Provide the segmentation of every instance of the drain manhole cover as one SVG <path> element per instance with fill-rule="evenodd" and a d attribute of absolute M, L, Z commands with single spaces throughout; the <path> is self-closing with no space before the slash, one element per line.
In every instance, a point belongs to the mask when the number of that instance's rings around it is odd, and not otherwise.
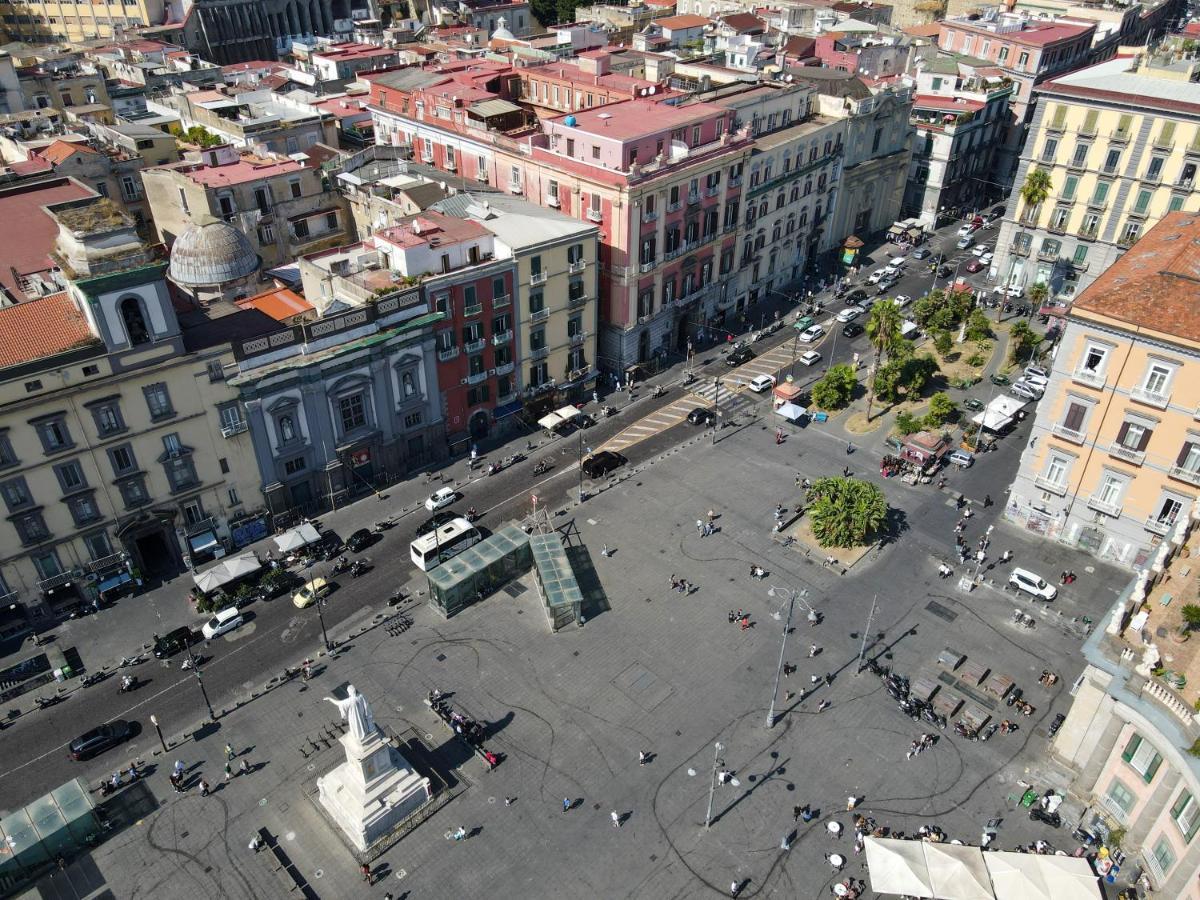
<path fill-rule="evenodd" d="M 956 619 L 958 614 L 939 603 L 935 601 L 930 601 L 924 609 L 948 622 L 952 622 Z"/>

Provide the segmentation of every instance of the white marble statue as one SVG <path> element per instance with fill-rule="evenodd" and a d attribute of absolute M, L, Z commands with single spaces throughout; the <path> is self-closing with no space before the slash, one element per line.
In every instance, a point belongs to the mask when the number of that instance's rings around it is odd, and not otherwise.
<path fill-rule="evenodd" d="M 375 733 L 375 724 L 372 711 L 368 702 L 364 696 L 358 693 L 354 685 L 347 685 L 347 699 L 341 701 L 331 697 L 324 698 L 338 707 L 342 720 L 348 722 L 350 735 L 361 742 Z"/>

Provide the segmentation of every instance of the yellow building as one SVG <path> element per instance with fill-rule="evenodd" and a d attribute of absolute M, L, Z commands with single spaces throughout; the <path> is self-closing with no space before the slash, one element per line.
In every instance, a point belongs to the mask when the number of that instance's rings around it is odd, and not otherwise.
<path fill-rule="evenodd" d="M 1182 517 L 1189 515 L 1200 492 L 1200 270 L 1200 217 L 1179 212 L 1168 215 L 1080 296 L 1072 306 L 1045 393 L 1038 406 L 1033 432 L 1010 492 L 1006 516 L 1032 530 L 1127 566 L 1140 565 Z"/>
<path fill-rule="evenodd" d="M 103 2 L 73 3 L 66 0 L 25 0 L 19 3 L 0 2 L 0 22 L 13 40 L 41 42 L 61 40 L 80 42 L 116 36 L 133 28 L 160 25 L 165 21 L 165 4 L 160 0 L 119 0 L 115 2 Z"/>
<path fill-rule="evenodd" d="M 1200 150 L 1200 61 L 1138 54 L 1109 60 L 1044 82 L 1037 89 L 1039 99 L 997 245 L 996 273 L 1003 283 L 1023 287 L 1044 282 L 1054 294 L 1069 298 L 1079 294 L 1168 212 L 1200 210 L 1197 176 Z M 1050 195 L 1038 205 L 1029 205 L 1019 194 L 1030 173 L 1039 170 L 1049 174 Z"/>

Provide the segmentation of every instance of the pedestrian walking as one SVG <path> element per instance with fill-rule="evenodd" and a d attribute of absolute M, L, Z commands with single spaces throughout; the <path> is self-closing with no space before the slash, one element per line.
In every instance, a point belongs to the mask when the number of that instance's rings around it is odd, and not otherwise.
<path fill-rule="evenodd" d="M 459 842 L 466 838 L 467 834 L 465 827 L 460 825 L 453 833 L 452 836 L 455 842 Z"/>
<path fill-rule="evenodd" d="M 991 506 L 993 502 L 989 494 L 985 494 L 985 497 L 983 501 L 983 506 L 986 508 Z"/>
<path fill-rule="evenodd" d="M 1008 563 L 1011 559 L 1013 555 L 1012 550 L 1005 550 L 1001 557 L 1001 563 Z"/>
<path fill-rule="evenodd" d="M 232 779 L 233 775 L 233 770 L 231 764 L 227 762 L 224 768 L 224 779 L 227 784 Z"/>
<path fill-rule="evenodd" d="M 790 834 L 785 834 L 781 840 L 780 849 L 783 851 L 789 851 L 791 846 L 790 841 Z"/>
<path fill-rule="evenodd" d="M 202 797 L 207 797 L 210 792 L 210 787 L 208 783 L 203 779 L 201 779 L 200 784 L 200 792 Z"/>
<path fill-rule="evenodd" d="M 796 822 L 799 820 L 804 808 L 799 805 L 794 805 L 792 809 L 793 821 Z"/>
<path fill-rule="evenodd" d="M 819 650 L 819 646 L 814 643 L 810 647 L 808 655 L 810 659 L 811 658 L 815 657 Z"/>
<path fill-rule="evenodd" d="M 621 825 L 621 817 L 617 811 L 613 810 L 610 815 L 614 828 L 619 828 Z"/>
<path fill-rule="evenodd" d="M 736 880 L 731 883 L 730 894 L 731 898 L 736 898 L 740 892 L 740 883 Z"/>
<path fill-rule="evenodd" d="M 224 748 L 224 750 L 227 760 L 233 760 L 236 754 L 230 743 L 227 742 Z"/>
<path fill-rule="evenodd" d="M 696 526 L 697 530 L 703 537 L 704 529 L 704 524 L 701 519 L 696 519 Z"/>
<path fill-rule="evenodd" d="M 515 799 L 514 797 L 507 797 L 507 795 L 504 799 L 504 804 L 507 808 L 511 806 Z"/>
<path fill-rule="evenodd" d="M 601 555 L 606 558 L 610 557 L 610 552 L 608 548 L 606 542 L 602 547 Z"/>
<path fill-rule="evenodd" d="M 247 761 L 244 757 L 240 762 L 239 769 L 239 774 L 244 775 L 248 774 L 249 770 L 249 766 Z"/>
<path fill-rule="evenodd" d="M 824 680 L 827 686 L 831 685 L 834 678 L 832 673 L 828 673 L 824 676 Z"/>
<path fill-rule="evenodd" d="M 810 683 L 815 686 L 821 680 L 820 676 L 814 674 L 810 676 Z"/>
<path fill-rule="evenodd" d="M 639 751 L 638 755 L 639 757 L 639 765 L 643 767 L 646 763 L 648 758 L 646 751 Z"/>
<path fill-rule="evenodd" d="M 569 811 L 571 807 L 571 800 L 568 798 L 563 798 L 562 805 L 562 811 L 565 813 Z"/>
<path fill-rule="evenodd" d="M 364 881 L 370 886 L 373 882 L 373 878 L 371 868 L 368 863 L 363 863 L 360 867 L 360 873 L 362 876 Z"/>
<path fill-rule="evenodd" d="M 857 796 L 852 795 L 847 798 L 847 804 L 846 808 L 848 812 L 854 810 L 857 804 Z"/>
<path fill-rule="evenodd" d="M 818 713 L 828 708 L 832 703 L 828 700 L 822 700 L 819 705 L 817 709 Z"/>
<path fill-rule="evenodd" d="M 680 582 L 673 573 L 670 577 L 671 587 L 672 591 L 678 591 Z"/>
<path fill-rule="evenodd" d="M 182 778 L 184 771 L 184 764 L 179 759 L 174 763 L 173 772 L 177 777 Z"/>
<path fill-rule="evenodd" d="M 713 523 L 715 518 L 715 513 L 713 509 L 709 509 L 707 513 L 707 518 L 709 523 Z"/>

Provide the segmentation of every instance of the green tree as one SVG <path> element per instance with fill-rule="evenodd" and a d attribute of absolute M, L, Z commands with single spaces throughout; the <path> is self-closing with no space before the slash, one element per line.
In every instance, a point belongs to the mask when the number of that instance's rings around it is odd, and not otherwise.
<path fill-rule="evenodd" d="M 1010 359 L 1015 363 L 1031 359 L 1042 337 L 1036 333 L 1024 319 L 1019 319 L 1010 326 Z"/>
<path fill-rule="evenodd" d="M 1041 307 L 1047 299 L 1049 294 L 1049 288 L 1045 282 L 1036 282 L 1028 289 L 1028 295 L 1031 303 L 1035 309 Z"/>
<path fill-rule="evenodd" d="M 860 546 L 885 522 L 888 508 L 883 492 L 872 483 L 850 478 L 822 478 L 815 483 L 810 494 L 813 498 L 808 510 L 814 535 L 821 547 L 847 547 Z"/>
<path fill-rule="evenodd" d="M 895 418 L 895 427 L 898 432 L 903 435 L 908 435 L 920 430 L 922 426 L 921 420 L 912 414 L 906 411 L 900 411 Z"/>
<path fill-rule="evenodd" d="M 575 21 L 575 11 L 577 4 L 576 0 L 557 0 L 556 5 L 557 23 L 570 23 Z"/>
<path fill-rule="evenodd" d="M 929 409 L 923 420 L 924 427 L 931 429 L 938 428 L 947 422 L 956 412 L 956 405 L 946 392 L 936 392 L 930 399 Z"/>
<path fill-rule="evenodd" d="M 902 320 L 899 308 L 892 302 L 876 303 L 870 311 L 865 330 L 874 350 L 874 368 L 878 369 L 883 359 L 901 339 L 900 331 Z M 875 398 L 873 388 L 868 395 L 867 420 L 870 421 Z"/>
<path fill-rule="evenodd" d="M 898 388 L 900 381 L 902 363 L 892 359 L 878 369 L 872 382 L 873 394 L 884 403 L 894 403 L 898 398 Z"/>
<path fill-rule="evenodd" d="M 1025 202 L 1027 215 L 1036 210 L 1049 196 L 1053 187 L 1049 172 L 1037 166 L 1029 171 L 1020 190 L 1020 196 Z"/>
<path fill-rule="evenodd" d="M 1200 605 L 1190 604 L 1185 604 L 1180 611 L 1184 626 L 1188 631 L 1200 628 Z"/>
<path fill-rule="evenodd" d="M 944 357 L 951 352 L 953 345 L 953 337 L 950 331 L 946 329 L 937 329 L 932 332 L 934 345 L 939 354 Z"/>
<path fill-rule="evenodd" d="M 852 399 L 857 380 L 854 369 L 848 364 L 832 365 L 826 375 L 812 386 L 811 395 L 813 402 L 822 409 L 829 410 L 844 408 Z"/>
<path fill-rule="evenodd" d="M 531 5 L 531 11 L 535 19 L 543 26 L 549 26 L 557 23 L 557 5 L 556 0 L 532 0 Z"/>
<path fill-rule="evenodd" d="M 906 360 L 901 366 L 899 381 L 900 385 L 904 387 L 909 398 L 914 398 L 920 395 L 934 374 L 940 370 L 934 356 L 926 354 Z"/>
<path fill-rule="evenodd" d="M 980 341 L 985 340 L 992 334 L 990 321 L 982 309 L 973 309 L 967 319 L 965 335 L 969 341 Z"/>

